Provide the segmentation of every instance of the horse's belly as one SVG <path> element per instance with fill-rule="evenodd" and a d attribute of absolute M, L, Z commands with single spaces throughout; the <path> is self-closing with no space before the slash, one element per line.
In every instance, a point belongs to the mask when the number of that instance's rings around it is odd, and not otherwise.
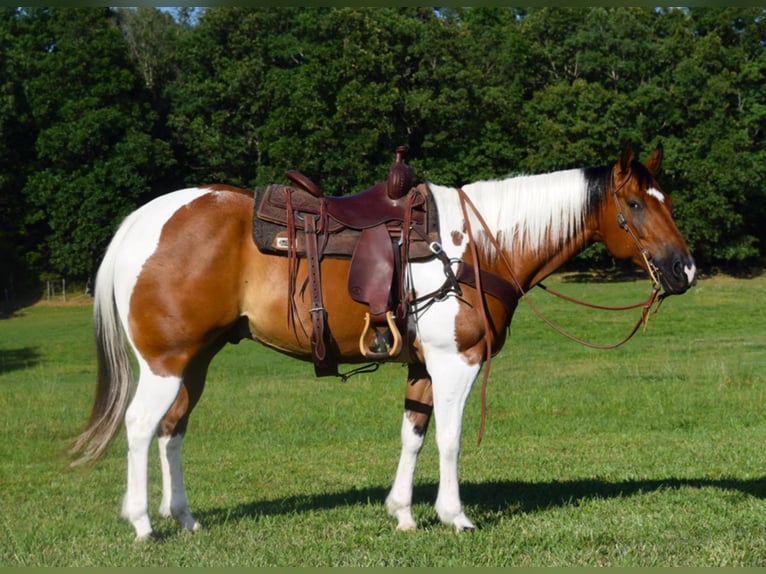
<path fill-rule="evenodd" d="M 299 260 L 292 298 L 290 292 L 289 263 L 287 257 L 261 254 L 254 246 L 245 265 L 246 288 L 243 297 L 243 312 L 248 318 L 252 338 L 285 353 L 311 360 L 310 338 L 313 328 L 309 312 L 312 307 L 311 288 L 307 280 L 307 266 L 305 258 Z M 327 313 L 327 327 L 342 361 L 353 362 L 362 359 L 359 350 L 359 338 L 362 332 L 367 307 L 354 301 L 349 297 L 346 284 L 349 264 L 347 260 L 325 259 L 321 265 L 322 303 Z"/>

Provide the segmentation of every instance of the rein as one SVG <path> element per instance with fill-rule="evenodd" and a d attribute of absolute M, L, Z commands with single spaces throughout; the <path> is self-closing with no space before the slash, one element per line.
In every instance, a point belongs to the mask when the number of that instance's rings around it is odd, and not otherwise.
<path fill-rule="evenodd" d="M 522 296 L 528 305 L 538 317 L 556 332 L 586 347 L 602 350 L 608 350 L 617 348 L 628 342 L 635 334 L 643 323 L 646 328 L 650 315 L 651 308 L 657 300 L 661 303 L 662 298 L 658 296 L 659 290 L 653 286 L 649 297 L 643 302 L 620 307 L 601 306 L 577 300 L 557 292 L 541 284 L 537 284 L 541 289 L 568 302 L 595 309 L 611 311 L 621 311 L 642 308 L 639 318 L 629 333 L 621 340 L 615 343 L 607 344 L 599 344 L 588 341 L 573 335 L 557 325 L 549 319 L 526 297 L 526 292 Z"/>
<path fill-rule="evenodd" d="M 468 236 L 474 262 L 475 286 L 478 295 L 485 334 L 486 358 L 481 388 L 481 414 L 478 440 L 477 444 L 480 445 L 484 434 L 486 414 L 486 391 L 490 368 L 492 353 L 492 349 L 489 320 L 483 293 L 477 244 L 474 239 L 466 208 L 466 200 L 470 205 L 487 231 L 488 230 L 486 224 L 474 205 L 470 202 L 462 188 L 458 188 L 458 192 L 461 200 L 460 204 L 464 216 L 465 226 Z"/>
<path fill-rule="evenodd" d="M 641 308 L 641 315 L 627 336 L 616 343 L 603 345 L 590 342 L 573 335 L 551 321 L 530 301 L 525 290 L 516 276 L 507 255 L 502 249 L 497 239 L 492 233 L 484 218 L 462 188 L 457 189 L 471 250 L 475 263 L 474 267 L 476 287 L 479 298 L 485 330 L 486 360 L 481 389 L 481 418 L 478 441 L 480 445 L 484 434 L 486 411 L 486 388 L 489 374 L 492 353 L 490 329 L 486 306 L 483 295 L 479 265 L 478 248 L 474 238 L 466 206 L 470 207 L 507 270 L 521 297 L 539 318 L 558 333 L 578 343 L 591 348 L 604 350 L 617 348 L 630 340 L 642 324 L 646 328 L 652 306 L 658 301 L 657 311 L 665 295 L 660 295 L 659 269 L 654 265 L 649 254 L 629 225 L 619 203 L 617 192 L 628 182 L 628 177 L 619 186 L 613 189 L 612 193 L 618 212 L 618 225 L 627 232 L 643 257 L 652 282 L 652 291 L 645 301 L 625 306 L 616 307 L 593 304 L 577 300 L 548 288 L 541 283 L 538 284 L 543 290 L 566 301 L 600 310 L 619 311 Z"/>

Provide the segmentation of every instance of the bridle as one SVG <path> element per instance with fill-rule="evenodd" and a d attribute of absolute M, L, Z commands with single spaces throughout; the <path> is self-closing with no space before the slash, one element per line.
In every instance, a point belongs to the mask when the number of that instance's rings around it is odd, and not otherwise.
<path fill-rule="evenodd" d="M 557 325 L 545 316 L 529 299 L 525 290 L 513 271 L 512 265 L 497 239 L 492 233 L 484 218 L 462 188 L 457 189 L 473 259 L 475 263 L 474 267 L 476 288 L 484 322 L 486 357 L 481 389 L 481 418 L 478 442 L 481 443 L 484 431 L 486 406 L 486 386 L 489 375 L 492 352 L 489 321 L 481 283 L 478 249 L 470 223 L 467 207 L 471 209 L 510 276 L 521 297 L 538 317 L 557 332 L 574 341 L 591 348 L 606 350 L 616 348 L 628 342 L 635 334 L 641 325 L 647 326 L 652 306 L 657 303 L 656 313 L 666 294 L 660 295 L 661 285 L 659 279 L 660 271 L 653 262 L 650 254 L 629 224 L 620 204 L 618 193 L 626 184 L 630 177 L 630 172 L 618 186 L 612 186 L 612 195 L 617 211 L 617 224 L 628 234 L 645 261 L 652 283 L 651 293 L 645 301 L 630 305 L 617 307 L 592 304 L 569 297 L 546 287 L 541 283 L 537 283 L 543 290 L 566 301 L 599 310 L 620 311 L 641 308 L 640 317 L 626 337 L 615 343 L 603 345 L 587 341 L 573 335 Z"/>
<path fill-rule="evenodd" d="M 650 277 L 652 285 L 651 293 L 645 301 L 624 306 L 607 306 L 595 304 L 575 299 L 549 288 L 540 282 L 537 286 L 549 293 L 566 301 L 593 309 L 611 311 L 624 311 L 638 308 L 642 309 L 640 317 L 628 335 L 616 343 L 604 345 L 596 344 L 579 338 L 567 332 L 547 319 L 526 297 L 523 289 L 515 278 L 506 259 L 506 265 L 523 297 L 538 316 L 552 328 L 561 334 L 587 347 L 604 350 L 616 348 L 628 342 L 643 324 L 645 329 L 649 319 L 652 306 L 657 302 L 656 314 L 662 301 L 667 297 L 667 293 L 661 293 L 661 271 L 654 263 L 650 254 L 628 222 L 624 212 L 621 207 L 618 193 L 625 185 L 630 178 L 630 174 L 617 186 L 612 188 L 611 194 L 617 210 L 617 225 L 628 234 L 646 264 L 646 269 Z"/>
<path fill-rule="evenodd" d="M 618 193 L 626 184 L 630 177 L 630 171 L 627 176 L 623 180 L 618 187 L 613 187 L 612 195 L 617 211 L 617 222 L 620 227 L 629 234 L 631 239 L 644 260 L 648 272 L 652 281 L 653 287 L 659 291 L 661 287 L 659 279 L 661 272 L 654 264 L 648 250 L 644 247 L 639 238 L 630 226 L 620 204 Z"/>

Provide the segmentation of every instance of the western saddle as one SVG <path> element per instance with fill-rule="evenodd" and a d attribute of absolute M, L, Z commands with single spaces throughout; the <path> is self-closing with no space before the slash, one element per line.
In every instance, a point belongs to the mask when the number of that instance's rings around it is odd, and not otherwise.
<path fill-rule="evenodd" d="M 403 344 L 401 333 L 406 331 L 409 302 L 405 275 L 407 262 L 435 257 L 438 247 L 438 219 L 435 205 L 424 184 L 413 188 L 413 169 L 403 161 L 407 147 L 397 147 L 395 158 L 386 179 L 355 195 L 340 197 L 325 196 L 309 178 L 294 169 L 285 173 L 293 185 L 272 185 L 256 189 L 253 237 L 260 251 L 287 256 L 290 262 L 288 321 L 296 329 L 295 314 L 296 275 L 299 257 L 307 260 L 308 278 L 299 291 L 303 294 L 308 286 L 311 300 L 310 312 L 312 327 L 311 340 L 312 356 L 317 376 L 338 375 L 337 358 L 322 299 L 322 282 L 320 263 L 323 258 L 350 258 L 347 286 L 351 299 L 369 306 L 359 343 L 362 356 L 377 362 L 395 358 L 400 354 Z"/>

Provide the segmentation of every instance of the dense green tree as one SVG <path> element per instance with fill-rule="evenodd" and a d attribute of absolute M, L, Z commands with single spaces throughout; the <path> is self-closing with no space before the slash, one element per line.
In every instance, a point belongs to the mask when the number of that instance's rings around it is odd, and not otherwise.
<path fill-rule="evenodd" d="M 534 8 L 527 11 L 503 7 L 447 8 L 378 8 L 217 7 L 177 10 L 174 17 L 158 9 L 60 8 L 0 8 L 0 282 L 24 266 L 78 278 L 88 276 L 121 216 L 145 201 L 176 186 L 221 181 L 249 187 L 284 180 L 285 169 L 300 169 L 329 193 L 349 194 L 384 177 L 395 146 L 408 144 L 417 179 L 454 184 L 516 172 L 539 172 L 614 161 L 624 140 L 631 140 L 644 156 L 659 141 L 665 145 L 666 159 L 660 181 L 673 197 L 677 221 L 703 267 L 735 269 L 763 260 L 766 243 L 766 11 L 762 8 Z"/>
<path fill-rule="evenodd" d="M 26 225 L 44 235 L 36 254 L 41 268 L 64 276 L 85 277 L 92 271 L 117 222 L 152 193 L 152 184 L 172 162 L 169 144 L 152 136 L 157 117 L 141 77 L 129 60 L 129 53 L 111 9 L 62 8 L 30 11 L 25 17 L 28 35 L 24 90 L 37 130 L 35 168 L 26 181 L 24 192 L 30 208 L 26 215 Z"/>
<path fill-rule="evenodd" d="M 517 164 L 521 143 L 516 126 L 520 116 L 524 87 L 521 79 L 526 48 L 518 35 L 517 12 L 508 8 L 490 9 L 444 10 L 427 18 L 409 51 L 412 70 L 410 86 L 405 101 L 410 127 L 410 140 L 416 159 L 413 163 L 425 178 L 444 183 L 458 184 L 479 178 L 496 176 L 513 170 Z"/>
<path fill-rule="evenodd" d="M 349 193 L 368 183 L 371 177 L 382 178 L 391 160 L 393 147 L 401 142 L 396 121 L 401 105 L 399 74 L 396 65 L 401 52 L 410 40 L 395 9 L 342 8 L 305 12 L 298 25 L 299 65 L 273 67 L 264 79 L 263 89 L 273 107 L 262 130 L 270 162 L 275 166 L 297 166 L 318 181 L 330 193 Z"/>
<path fill-rule="evenodd" d="M 465 172 L 473 174 L 473 179 L 497 177 L 519 169 L 527 147 L 519 126 L 522 120 L 524 102 L 528 94 L 525 78 L 531 44 L 522 36 L 519 24 L 522 15 L 518 10 L 509 8 L 476 8 L 468 11 L 464 19 L 470 34 L 465 46 L 466 66 L 471 71 L 469 96 L 471 108 L 470 115 L 474 122 L 470 140 L 478 144 L 466 146 L 458 137 L 457 143 L 463 147 L 457 150 L 457 156 L 465 159 L 460 165 Z M 465 176 L 459 175 L 452 183 L 465 182 Z"/>
<path fill-rule="evenodd" d="M 678 61 L 673 70 L 674 81 L 670 89 L 679 121 L 669 144 L 668 172 L 674 188 L 678 190 L 677 213 L 683 229 L 701 260 L 708 264 L 736 265 L 757 257 L 766 239 L 763 226 L 766 197 L 766 157 L 764 147 L 764 59 L 763 46 L 754 49 L 751 41 L 747 46 L 733 40 L 747 38 L 747 25 L 744 11 L 716 13 L 727 15 L 729 26 L 723 26 L 719 19 L 714 27 L 710 11 L 702 10 L 701 25 L 695 27 L 700 33 L 686 56 Z M 758 18 L 751 18 L 750 26 L 759 27 Z"/>
<path fill-rule="evenodd" d="M 172 103 L 169 124 L 183 164 L 186 168 L 185 179 L 190 185 L 217 180 L 247 186 L 265 164 L 265 151 L 262 130 L 268 116 L 270 104 L 262 89 L 265 74 L 275 65 L 290 63 L 297 66 L 300 61 L 300 47 L 290 31 L 294 19 L 300 12 L 296 10 L 249 10 L 241 8 L 207 9 L 196 26 L 187 30 L 182 37 L 178 62 L 179 72 L 172 88 Z"/>
<path fill-rule="evenodd" d="M 25 233 L 22 224 L 29 207 L 22 192 L 26 179 L 33 165 L 36 132 L 23 88 L 24 72 L 22 63 L 24 55 L 23 42 L 27 31 L 19 22 L 20 9 L 14 8 L 0 8 L 0 303 L 13 297 L 17 291 L 22 292 L 34 284 L 27 262 L 28 255 L 35 247 L 36 239 Z"/>
<path fill-rule="evenodd" d="M 396 64 L 409 41 L 396 10 L 352 9 L 247 9 L 228 8 L 208 8 L 196 27 L 184 37 L 186 49 L 178 81 L 170 123 L 195 176 L 203 180 L 220 179 L 244 185 L 281 179 L 283 170 L 295 167 L 316 178 L 328 192 L 349 193 L 388 160 L 380 157 L 381 147 L 390 150 L 400 141 L 401 124 L 397 124 L 400 83 Z"/>
<path fill-rule="evenodd" d="M 153 97 L 156 102 L 163 102 L 164 93 L 175 74 L 175 58 L 180 30 L 170 14 L 148 7 L 118 9 L 116 16 L 132 61 L 141 75 L 146 89 Z"/>

